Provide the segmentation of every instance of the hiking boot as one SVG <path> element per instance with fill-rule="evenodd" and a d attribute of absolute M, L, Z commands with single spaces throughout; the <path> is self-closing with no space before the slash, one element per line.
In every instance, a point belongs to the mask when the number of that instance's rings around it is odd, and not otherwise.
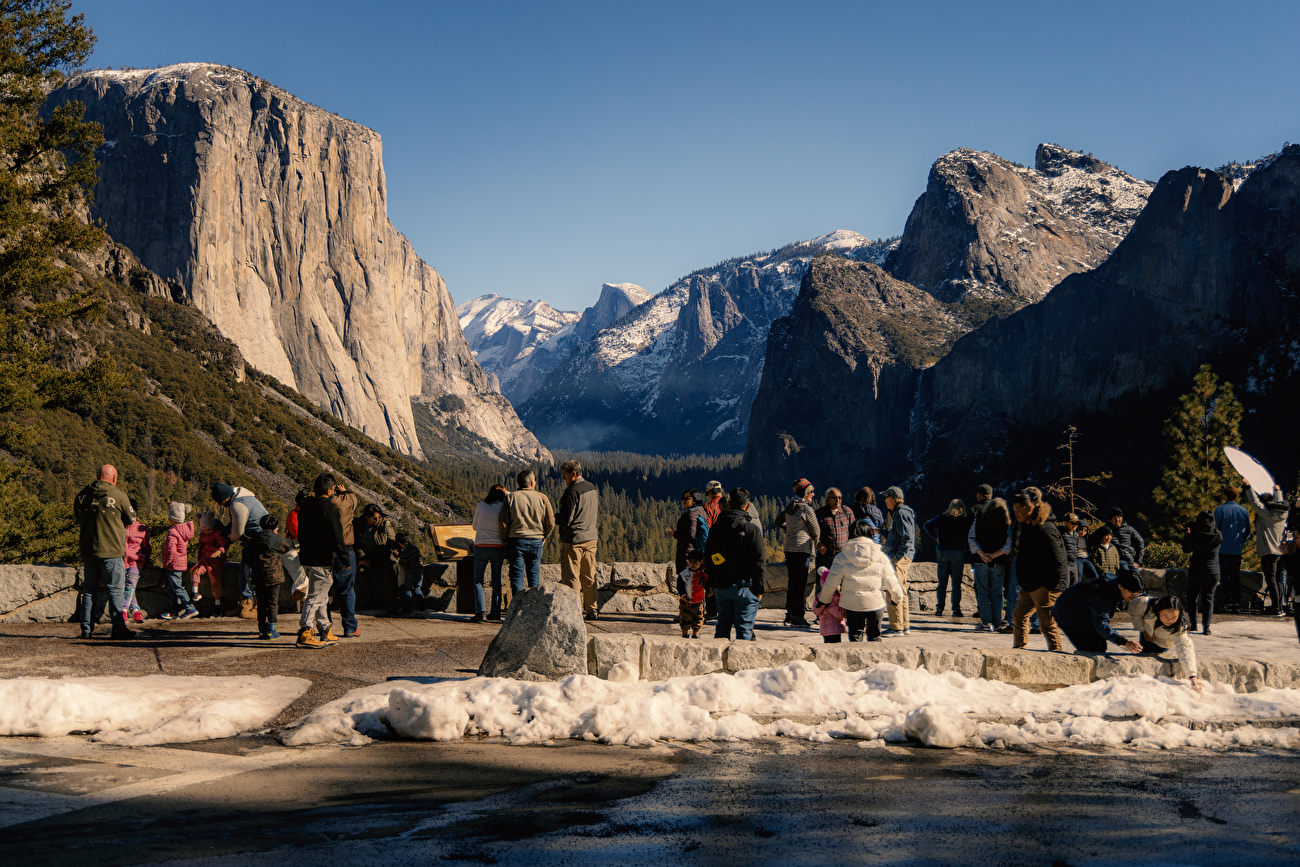
<path fill-rule="evenodd" d="M 304 601 L 306 597 L 306 592 L 301 590 L 295 590 L 292 592 L 291 599 L 292 603 L 300 603 Z"/>
<path fill-rule="evenodd" d="M 251 599 L 241 598 L 238 605 L 237 614 L 240 619 L 255 620 L 257 615 L 255 602 Z"/>
<path fill-rule="evenodd" d="M 320 649 L 328 646 L 319 639 L 311 628 L 305 628 L 300 631 L 296 642 L 296 646 L 302 648 Z"/>
<path fill-rule="evenodd" d="M 268 640 L 273 641 L 278 640 L 281 636 L 277 628 L 277 624 L 273 623 L 267 625 L 267 627 L 265 631 L 259 636 L 264 640 Z"/>
<path fill-rule="evenodd" d="M 328 628 L 325 633 L 326 634 L 319 636 L 322 643 L 326 645 L 338 644 L 339 638 L 332 632 L 332 628 Z"/>

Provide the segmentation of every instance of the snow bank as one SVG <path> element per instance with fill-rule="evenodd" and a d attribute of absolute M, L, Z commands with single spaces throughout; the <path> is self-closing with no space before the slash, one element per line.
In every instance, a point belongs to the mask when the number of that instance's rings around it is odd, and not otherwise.
<path fill-rule="evenodd" d="M 1267 689 L 1238 696 L 1229 685 L 1209 684 L 1200 696 L 1182 682 L 1147 676 L 1117 678 L 1043 693 L 1030 692 L 1009 684 L 883 664 L 861 672 L 822 671 L 812 662 L 796 661 L 773 669 L 684 677 L 652 682 L 572 676 L 553 683 L 529 683 L 494 677 L 432 683 L 390 682 L 356 690 L 313 711 L 281 737 L 289 745 L 334 742 L 366 743 L 375 736 L 454 741 L 468 734 L 503 736 L 516 745 L 577 737 L 612 744 L 648 745 L 658 740 L 748 739 L 782 734 L 821 742 L 842 737 L 902 742 L 910 736 L 935 746 L 1063 741 L 1103 744 L 1138 743 L 1157 746 L 1300 745 L 1300 731 L 1291 727 L 1263 730 L 1249 727 L 1225 733 L 1195 731 L 1175 723 L 1160 723 L 1165 717 L 1273 719 L 1300 715 L 1300 690 Z M 967 713 L 1023 720 L 1023 724 L 974 723 Z M 844 714 L 844 718 L 812 725 L 791 721 L 790 717 Z M 1039 722 L 1035 717 L 1066 714 L 1065 721 Z M 759 723 L 754 716 L 779 717 L 775 722 Z M 1103 718 L 1137 716 L 1132 722 Z"/>
<path fill-rule="evenodd" d="M 171 676 L 54 678 L 22 678 L 0 681 L 0 736 L 58 737 L 74 732 L 96 732 L 95 741 L 134 746 L 206 740 L 233 736 L 266 723 L 309 688 L 311 682 L 297 677 L 177 677 Z"/>

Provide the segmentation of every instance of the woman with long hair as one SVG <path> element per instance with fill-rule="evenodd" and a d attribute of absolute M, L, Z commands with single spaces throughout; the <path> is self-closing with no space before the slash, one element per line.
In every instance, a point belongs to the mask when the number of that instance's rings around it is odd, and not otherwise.
<path fill-rule="evenodd" d="M 1154 598 L 1142 594 L 1127 603 L 1127 612 L 1133 625 L 1140 633 L 1141 653 L 1158 653 L 1171 648 L 1175 651 L 1184 674 L 1190 678 L 1190 684 L 1195 691 L 1201 692 L 1203 687 L 1198 677 L 1197 659 L 1190 635 L 1191 629 L 1189 618 L 1178 597 L 1170 595 Z"/>
<path fill-rule="evenodd" d="M 964 617 L 961 607 L 963 573 L 967 557 L 967 540 L 971 517 L 962 499 L 953 499 L 945 512 L 926 522 L 922 528 L 937 542 L 937 577 L 938 583 L 935 614 L 941 617 L 944 613 L 949 580 L 952 586 L 952 616 Z"/>
<path fill-rule="evenodd" d="M 483 622 L 485 605 L 483 585 L 488 565 L 492 567 L 491 588 L 491 607 L 485 619 L 498 623 L 502 618 L 502 570 L 505 554 L 500 517 L 501 510 L 506 498 L 506 489 L 500 484 L 490 487 L 483 500 L 476 506 L 472 522 L 475 535 L 474 546 L 475 606 L 474 622 Z"/>
<path fill-rule="evenodd" d="M 1189 621 L 1191 630 L 1195 631 L 1197 627 L 1197 612 L 1202 613 L 1204 634 L 1210 635 L 1215 596 L 1220 578 L 1219 550 L 1223 540 L 1222 534 L 1215 524 L 1213 514 L 1208 510 L 1201 510 L 1187 527 L 1181 545 L 1183 551 L 1190 554 L 1188 573 L 1188 596 L 1191 606 Z"/>

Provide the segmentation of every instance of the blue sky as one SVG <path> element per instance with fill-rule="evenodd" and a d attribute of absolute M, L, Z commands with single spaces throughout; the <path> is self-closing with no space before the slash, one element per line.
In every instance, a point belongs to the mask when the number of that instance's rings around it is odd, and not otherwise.
<path fill-rule="evenodd" d="M 383 136 L 391 220 L 446 279 L 457 304 L 488 291 L 577 310 L 593 302 L 602 282 L 635 282 L 655 293 L 694 268 L 844 227 L 875 238 L 898 234 L 936 156 L 958 147 L 978 148 L 1030 165 L 1037 142 L 1052 141 L 1086 152 L 1153 181 L 1170 168 L 1252 159 L 1300 138 L 1300 2 L 888 3 L 587 3 L 225 2 L 198 4 L 136 0 L 73 0 L 100 38 L 91 66 L 152 66 L 184 61 L 213 61 L 245 68 L 306 100 L 375 129 Z"/>

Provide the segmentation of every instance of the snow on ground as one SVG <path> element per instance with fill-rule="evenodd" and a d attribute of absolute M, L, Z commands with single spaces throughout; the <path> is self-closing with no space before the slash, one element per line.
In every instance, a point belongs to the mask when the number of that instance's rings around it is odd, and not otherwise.
<path fill-rule="evenodd" d="M 743 740 L 780 735 L 824 742 L 836 738 L 857 738 L 867 747 L 905 741 L 909 735 L 934 746 L 1073 741 L 1089 744 L 1221 747 L 1239 744 L 1300 747 L 1300 731 L 1295 728 L 1260 729 L 1250 726 L 1227 732 L 1196 731 L 1164 718 L 1174 716 L 1197 720 L 1227 717 L 1261 719 L 1300 716 L 1300 689 L 1269 689 L 1237 695 L 1229 685 L 1209 684 L 1200 696 L 1182 682 L 1145 676 L 1112 679 L 1040 693 L 999 682 L 883 664 L 860 672 L 826 671 L 801 660 L 771 669 L 675 678 L 657 682 L 604 680 L 581 674 L 548 684 L 484 678 L 426 683 L 396 681 L 354 690 L 310 713 L 280 737 L 286 745 L 347 742 L 358 746 L 378 737 L 452 741 L 468 735 L 503 736 L 514 744 L 531 744 L 559 738 L 578 738 L 612 744 L 647 745 L 660 740 Z M 976 722 L 966 713 L 1023 719 L 1023 724 Z M 811 725 L 787 718 L 842 714 L 843 718 Z M 755 720 L 753 716 L 780 717 L 771 723 Z M 1065 715 L 1064 719 L 1038 721 L 1044 715 Z"/>
<path fill-rule="evenodd" d="M 115 744 L 136 746 L 226 738 L 264 725 L 310 687 L 309 680 L 282 676 L 188 677 L 155 675 L 143 677 L 18 678 L 0 681 L 0 736 L 58 737 L 75 732 L 95 732 L 95 740 Z"/>

